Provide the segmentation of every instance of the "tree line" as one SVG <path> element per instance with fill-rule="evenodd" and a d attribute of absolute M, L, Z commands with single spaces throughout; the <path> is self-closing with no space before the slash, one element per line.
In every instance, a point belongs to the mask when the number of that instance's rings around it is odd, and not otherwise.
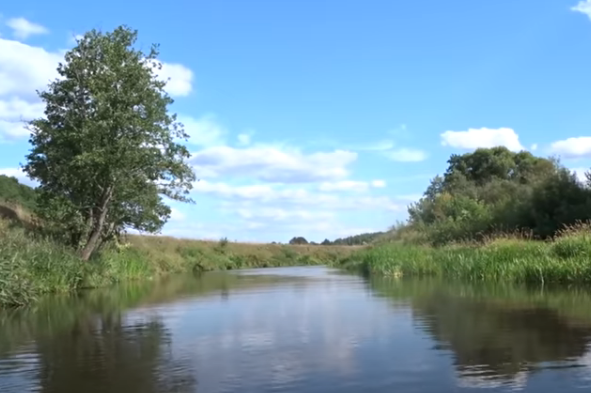
<path fill-rule="evenodd" d="M 365 233 L 346 237 L 342 238 L 338 238 L 332 241 L 328 239 L 326 239 L 320 243 L 313 242 L 308 242 L 304 237 L 298 236 L 292 238 L 289 242 L 289 244 L 296 245 L 310 244 L 311 245 L 321 245 L 325 246 L 334 245 L 348 245 L 346 246 L 364 245 L 369 244 L 384 234 L 384 232 L 373 232 L 369 233 Z"/>

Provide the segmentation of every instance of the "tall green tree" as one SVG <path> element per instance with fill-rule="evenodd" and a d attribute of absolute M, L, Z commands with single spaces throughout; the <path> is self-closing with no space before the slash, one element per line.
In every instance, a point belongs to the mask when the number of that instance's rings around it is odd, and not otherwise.
<path fill-rule="evenodd" d="M 127 228 L 156 233 L 170 217 L 170 209 L 164 202 L 163 196 L 178 201 L 192 202 L 188 194 L 196 177 L 187 162 L 190 154 L 181 141 L 189 139 L 182 125 L 176 121 L 176 115 L 169 114 L 168 107 L 173 101 L 165 90 L 166 83 L 155 76 L 162 64 L 157 60 L 158 46 L 153 44 L 147 54 L 134 48 L 138 32 L 122 25 L 111 32 L 89 31 L 65 57 L 65 62 L 58 65 L 59 78 L 51 83 L 46 90 L 38 93 L 46 106 L 44 117 L 30 122 L 32 148 L 23 169 L 30 177 L 39 181 L 38 215 L 79 250 L 82 259 L 88 260 L 101 244 Z"/>

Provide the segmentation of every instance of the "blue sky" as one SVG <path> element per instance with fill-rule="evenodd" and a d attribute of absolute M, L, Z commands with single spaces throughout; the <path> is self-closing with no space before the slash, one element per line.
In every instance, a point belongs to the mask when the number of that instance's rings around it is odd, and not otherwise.
<path fill-rule="evenodd" d="M 514 1 L 362 1 L 328 0 L 168 1 L 165 6 L 146 6 L 144 2 L 107 0 L 83 5 L 69 0 L 46 2 L 23 0 L 0 5 L 0 172 L 23 178 L 18 168 L 28 150 L 27 135 L 19 121 L 41 115 L 43 110 L 34 92 L 55 76 L 55 67 L 76 36 L 92 28 L 110 30 L 123 23 L 139 30 L 139 45 L 147 49 L 152 42 L 161 43 L 162 76 L 171 78 L 168 91 L 177 100 L 171 109 L 178 114 L 192 138 L 188 146 L 193 155 L 192 164 L 201 179 L 193 193 L 196 205 L 173 204 L 173 216 L 162 232 L 174 236 L 252 241 L 286 241 L 297 235 L 316 241 L 385 228 L 406 217 L 406 205 L 419 197 L 432 177 L 444 171 L 449 154 L 467 152 L 476 148 L 503 145 L 515 150 L 525 148 L 543 156 L 558 155 L 567 167 L 581 171 L 591 166 L 591 77 L 591 0 Z"/>

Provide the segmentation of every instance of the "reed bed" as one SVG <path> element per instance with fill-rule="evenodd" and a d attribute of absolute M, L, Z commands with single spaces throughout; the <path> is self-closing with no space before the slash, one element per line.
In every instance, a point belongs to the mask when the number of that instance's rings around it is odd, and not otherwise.
<path fill-rule="evenodd" d="M 398 242 L 377 245 L 360 251 L 341 261 L 341 266 L 366 272 L 394 276 L 430 276 L 472 280 L 501 281 L 521 283 L 591 283 L 591 227 L 587 223 L 564 229 L 551 241 L 537 241 L 523 237 L 501 236 L 486 239 L 480 243 L 472 243 L 456 244 L 439 247 Z"/>

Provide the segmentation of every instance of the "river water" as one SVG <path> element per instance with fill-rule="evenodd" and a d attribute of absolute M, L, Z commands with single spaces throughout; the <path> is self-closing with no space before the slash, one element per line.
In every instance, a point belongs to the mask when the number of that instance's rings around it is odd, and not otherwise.
<path fill-rule="evenodd" d="M 66 297 L 50 297 L 27 309 L 0 312 L 0 392 L 91 393 L 262 392 L 436 392 L 582 392 L 591 391 L 591 294 L 575 289 L 522 288 L 496 285 L 474 285 L 425 280 L 364 278 L 321 267 L 254 270 L 178 277 L 159 282 L 133 284 Z"/>

